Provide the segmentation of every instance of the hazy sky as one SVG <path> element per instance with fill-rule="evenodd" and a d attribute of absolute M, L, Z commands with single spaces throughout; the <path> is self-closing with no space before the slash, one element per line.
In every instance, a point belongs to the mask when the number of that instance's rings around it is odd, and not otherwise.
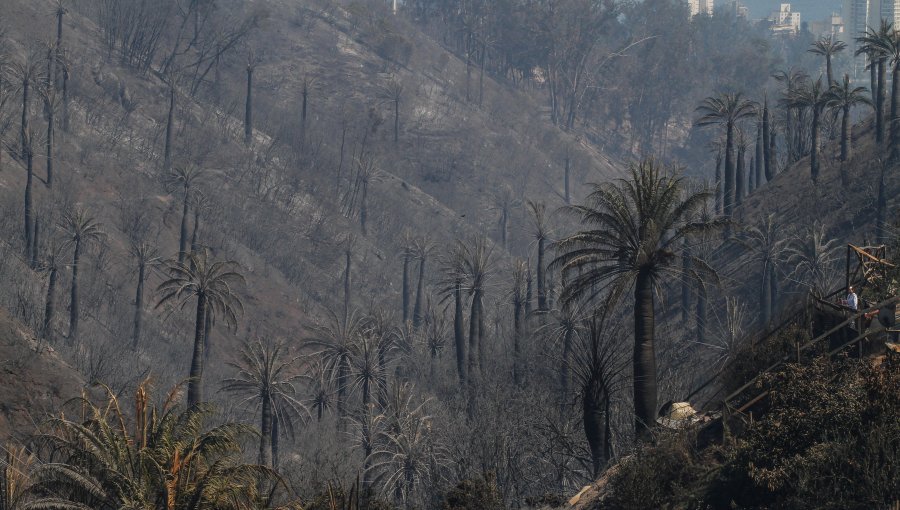
<path fill-rule="evenodd" d="M 788 1 L 786 0 L 782 3 L 790 3 L 793 11 L 799 11 L 801 14 L 801 21 L 815 21 L 823 19 L 833 12 L 840 12 L 841 8 L 841 0 L 800 0 Z M 782 1 L 780 0 L 742 0 L 742 3 L 750 9 L 752 18 L 761 18 L 767 16 L 771 12 L 777 10 Z M 725 0 L 715 0 L 717 5 L 725 3 Z"/>

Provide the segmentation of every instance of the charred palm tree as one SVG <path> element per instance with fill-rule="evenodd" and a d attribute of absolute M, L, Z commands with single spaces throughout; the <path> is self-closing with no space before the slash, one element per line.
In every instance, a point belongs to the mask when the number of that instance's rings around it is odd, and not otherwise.
<path fill-rule="evenodd" d="M 871 101 L 865 94 L 867 89 L 864 87 L 852 87 L 850 80 L 849 75 L 845 74 L 842 82 L 833 84 L 828 92 L 826 96 L 826 104 L 833 112 L 842 114 L 841 123 L 841 161 L 846 162 L 850 160 L 852 154 L 851 111 L 853 107 L 862 104 L 871 105 Z"/>
<path fill-rule="evenodd" d="M 409 267 L 414 257 L 415 243 L 415 239 L 409 229 L 405 229 L 401 235 L 401 243 L 400 256 L 402 260 L 402 320 L 405 322 L 410 319 L 410 286 Z"/>
<path fill-rule="evenodd" d="M 180 189 L 182 193 L 182 213 L 179 240 L 178 262 L 183 263 L 188 252 L 188 224 L 190 217 L 190 206 L 192 202 L 192 197 L 195 187 L 203 176 L 203 172 L 201 168 L 195 165 L 187 165 L 173 168 L 166 177 L 166 184 L 171 189 Z"/>
<path fill-rule="evenodd" d="M 845 50 L 847 47 L 846 43 L 837 39 L 834 34 L 821 37 L 811 44 L 811 48 L 807 51 L 824 57 L 826 62 L 826 72 L 827 82 L 829 87 L 835 83 L 832 67 L 833 58 L 839 53 Z"/>
<path fill-rule="evenodd" d="M 273 469 L 278 467 L 278 456 L 279 432 L 284 431 L 292 436 L 297 420 L 309 416 L 309 410 L 299 398 L 297 383 L 300 377 L 295 371 L 298 357 L 290 355 L 284 342 L 257 339 L 243 343 L 236 362 L 227 363 L 237 372 L 236 376 L 223 380 L 222 391 L 236 394 L 241 398 L 239 405 L 247 406 L 260 415 L 260 435 L 258 464 Z"/>
<path fill-rule="evenodd" d="M 414 305 L 412 323 L 415 328 L 420 328 L 424 320 L 424 302 L 425 296 L 424 292 L 425 271 L 427 259 L 433 250 L 433 245 L 426 235 L 416 240 L 414 254 L 419 264 L 415 303 Z"/>
<path fill-rule="evenodd" d="M 807 73 L 801 70 L 793 68 L 793 69 L 778 71 L 772 77 L 783 84 L 782 99 L 778 102 L 784 107 L 784 138 L 787 151 L 787 164 L 789 165 L 799 159 L 803 152 L 800 142 L 802 141 L 801 130 L 801 112 L 797 111 L 795 107 L 791 105 L 789 100 L 800 86 L 809 80 Z M 776 145 L 771 140 L 774 135 L 774 124 L 770 122 L 770 149 Z M 770 164 L 774 166 L 777 161 L 772 154 Z"/>
<path fill-rule="evenodd" d="M 514 381 L 517 386 L 522 383 L 524 371 L 521 366 L 522 360 L 522 345 L 525 334 L 524 330 L 525 310 L 527 262 L 517 258 L 513 265 L 512 276 L 512 285 L 510 291 L 510 297 L 513 308 L 513 377 Z"/>
<path fill-rule="evenodd" d="M 546 205 L 542 202 L 534 202 L 529 200 L 527 204 L 531 226 L 531 233 L 537 245 L 537 262 L 536 269 L 538 304 L 538 312 L 545 312 L 549 310 L 546 283 L 546 269 L 545 254 L 546 244 L 549 238 L 550 232 L 549 220 L 546 210 Z"/>
<path fill-rule="evenodd" d="M 497 211 L 499 215 L 498 222 L 498 227 L 500 231 L 501 244 L 504 250 L 508 249 L 509 220 L 512 210 L 520 205 L 521 201 L 516 198 L 511 187 L 505 185 L 493 194 L 492 201 L 491 210 Z"/>
<path fill-rule="evenodd" d="M 78 276 L 83 250 L 91 245 L 103 242 L 107 236 L 102 229 L 102 225 L 93 218 L 88 211 L 81 209 L 75 209 L 63 218 L 63 227 L 67 234 L 66 244 L 73 247 L 72 276 L 68 341 L 72 345 L 76 345 L 78 340 L 78 327 L 80 318 Z"/>
<path fill-rule="evenodd" d="M 793 91 L 793 94 L 787 98 L 789 104 L 796 108 L 806 108 L 810 110 L 812 114 L 810 130 L 811 135 L 810 158 L 809 156 L 811 180 L 816 183 L 819 172 L 819 136 L 821 115 L 827 103 L 828 98 L 827 91 L 823 86 L 821 78 L 814 82 L 804 84 Z"/>
<path fill-rule="evenodd" d="M 366 324 L 366 318 L 352 310 L 348 313 L 340 315 L 329 309 L 324 320 L 311 326 L 311 334 L 305 340 L 305 346 L 315 349 L 315 357 L 320 359 L 330 380 L 335 382 L 337 395 L 336 408 L 340 419 L 345 418 L 346 408 L 345 404 L 349 388 L 353 358 L 360 337 Z"/>
<path fill-rule="evenodd" d="M 656 419 L 657 391 L 655 348 L 655 315 L 654 294 L 659 292 L 665 277 L 686 278 L 715 277 L 715 273 L 701 260 L 692 260 L 690 274 L 683 273 L 678 252 L 685 237 L 724 227 L 725 220 L 697 220 L 697 214 L 711 196 L 709 191 L 685 193 L 685 179 L 649 159 L 631 166 L 631 179 L 594 185 L 584 204 L 567 209 L 579 219 L 585 229 L 562 239 L 557 245 L 559 254 L 552 264 L 565 274 L 574 275 L 567 283 L 562 296 L 564 301 L 589 300 L 608 292 L 612 303 L 617 303 L 630 288 L 634 293 L 634 349 L 633 353 L 635 428 L 639 436 L 644 436 Z"/>
<path fill-rule="evenodd" d="M 759 294 L 760 316 L 763 325 L 768 325 L 774 314 L 778 290 L 778 280 L 776 272 L 778 266 L 783 259 L 786 246 L 786 240 L 782 232 L 783 228 L 777 220 L 774 214 L 770 214 L 759 224 L 748 229 L 748 241 L 756 259 L 761 264 Z"/>
<path fill-rule="evenodd" d="M 464 263 L 464 243 L 458 239 L 442 262 L 445 277 L 442 283 L 442 293 L 446 299 L 452 299 L 454 308 L 453 329 L 457 371 L 461 388 L 465 387 L 469 376 L 467 368 L 467 360 L 464 318 L 465 299 L 463 289 L 466 277 Z"/>
<path fill-rule="evenodd" d="M 732 217 L 735 201 L 735 162 L 734 158 L 735 128 L 742 119 L 752 117 L 756 111 L 756 104 L 743 98 L 740 93 L 723 93 L 718 96 L 706 98 L 696 110 L 703 115 L 695 123 L 699 126 L 706 126 L 715 125 L 723 127 L 725 132 L 724 163 L 724 178 L 723 201 L 725 217 Z"/>
<path fill-rule="evenodd" d="M 593 316 L 583 320 L 574 339 L 572 353 L 568 363 L 579 387 L 582 403 L 582 420 L 584 431 L 591 453 L 592 478 L 596 478 L 612 457 L 612 444 L 610 403 L 613 395 L 619 391 L 627 365 L 615 343 L 621 334 L 620 328 L 610 321 L 603 308 Z"/>
<path fill-rule="evenodd" d="M 478 378 L 476 374 L 480 375 L 484 365 L 485 350 L 484 339 L 485 326 L 484 297 L 488 281 L 493 271 L 494 262 L 493 251 L 487 239 L 480 237 L 469 243 L 461 245 L 462 269 L 465 276 L 465 288 L 471 296 L 471 305 L 469 319 L 468 368 L 470 383 Z"/>
<path fill-rule="evenodd" d="M 189 377 L 188 396 L 188 406 L 194 406 L 202 402 L 202 378 L 204 365 L 205 329 L 208 314 L 213 318 L 222 318 L 230 327 L 236 327 L 239 314 L 243 313 L 243 304 L 235 289 L 236 284 L 244 284 L 244 277 L 237 271 L 238 264 L 232 261 L 218 261 L 211 257 L 207 249 L 202 249 L 194 253 L 188 253 L 185 262 L 174 260 L 168 262 L 166 269 L 169 278 L 158 286 L 157 293 L 161 296 L 155 308 L 172 305 L 183 310 L 193 300 L 196 310 L 194 341 Z"/>
<path fill-rule="evenodd" d="M 160 263 L 160 259 L 158 255 L 158 250 L 156 246 L 146 241 L 136 241 L 131 243 L 131 253 L 137 264 L 137 281 L 134 305 L 135 306 L 134 313 L 132 339 L 132 347 L 136 348 L 140 342 L 143 319 L 144 286 L 146 279 L 146 274 L 147 270 Z"/>
<path fill-rule="evenodd" d="M 886 65 L 888 57 L 888 49 L 891 45 L 890 41 L 893 31 L 893 25 L 884 18 L 878 28 L 869 27 L 862 35 L 856 38 L 857 46 L 856 55 L 866 54 L 870 60 L 870 66 L 874 66 L 877 82 L 873 83 L 873 89 L 875 112 L 876 142 L 880 144 L 884 141 L 884 111 L 886 88 Z"/>

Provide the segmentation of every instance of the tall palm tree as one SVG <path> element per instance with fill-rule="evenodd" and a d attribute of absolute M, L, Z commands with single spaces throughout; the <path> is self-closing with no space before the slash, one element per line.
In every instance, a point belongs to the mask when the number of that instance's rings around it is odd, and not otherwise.
<path fill-rule="evenodd" d="M 826 61 L 826 73 L 828 86 L 835 83 L 833 74 L 832 65 L 833 57 L 847 48 L 846 43 L 837 39 L 834 34 L 820 37 L 820 38 L 812 43 L 811 47 L 808 51 L 815 54 L 823 56 Z"/>
<path fill-rule="evenodd" d="M 167 176 L 167 185 L 173 189 L 181 189 L 182 193 L 182 213 L 179 240 L 178 263 L 184 262 L 188 251 L 188 222 L 190 218 L 189 210 L 192 200 L 192 193 L 197 183 L 203 176 L 203 171 L 199 166 L 193 165 L 187 165 L 183 166 L 177 166 L 172 169 Z"/>
<path fill-rule="evenodd" d="M 73 247 L 71 296 L 70 303 L 70 313 L 68 342 L 73 345 L 77 344 L 78 336 L 78 327 L 80 318 L 78 276 L 79 267 L 83 250 L 90 245 L 102 242 L 107 237 L 102 228 L 102 224 L 96 221 L 86 209 L 78 208 L 64 216 L 63 227 L 67 234 L 66 244 Z"/>
<path fill-rule="evenodd" d="M 783 235 L 781 224 L 777 220 L 774 214 L 770 214 L 759 224 L 748 229 L 748 241 L 755 257 L 761 265 L 760 273 L 761 277 L 759 292 L 760 316 L 763 325 L 767 325 L 773 317 L 778 290 L 777 286 L 778 280 L 776 273 L 777 266 L 783 260 L 787 242 Z"/>
<path fill-rule="evenodd" d="M 487 284 L 493 270 L 494 261 L 493 252 L 486 238 L 480 237 L 471 242 L 461 245 L 462 269 L 466 279 L 465 286 L 471 296 L 471 303 L 469 319 L 468 372 L 470 382 L 474 382 L 476 378 L 475 374 L 480 373 L 484 366 L 485 347 L 484 342 L 484 329 L 485 315 L 483 302 Z"/>
<path fill-rule="evenodd" d="M 461 388 L 465 386 L 469 375 L 467 369 L 466 343 L 464 323 L 464 301 L 463 286 L 465 281 L 464 254 L 463 249 L 464 245 L 462 241 L 457 240 L 442 262 L 445 277 L 442 283 L 442 293 L 446 296 L 445 299 L 453 298 L 454 314 L 453 325 L 457 372 Z"/>
<path fill-rule="evenodd" d="M 410 283 L 409 270 L 410 262 L 413 260 L 416 240 L 409 229 L 404 228 L 400 238 L 401 248 L 399 254 L 402 260 L 402 319 L 404 322 L 410 319 L 409 315 L 410 309 Z"/>
<path fill-rule="evenodd" d="M 695 122 L 699 126 L 705 126 L 716 125 L 724 127 L 725 135 L 724 178 L 723 201 L 725 216 L 732 217 L 735 200 L 735 162 L 734 158 L 735 128 L 738 122 L 755 114 L 756 106 L 754 102 L 742 98 L 741 93 L 723 93 L 718 96 L 707 97 L 696 110 L 703 115 Z"/>
<path fill-rule="evenodd" d="M 792 95 L 787 98 L 790 105 L 799 108 L 808 108 L 812 113 L 811 125 L 810 129 L 811 135 L 810 160 L 810 169 L 811 177 L 814 182 L 817 180 L 819 172 L 819 140 L 820 122 L 821 114 L 828 101 L 827 90 L 824 88 L 821 77 L 814 82 L 810 83 L 806 83 L 795 89 Z"/>
<path fill-rule="evenodd" d="M 850 160 L 852 151 L 851 116 L 851 111 L 853 107 L 861 104 L 871 105 L 871 100 L 865 95 L 866 87 L 853 87 L 850 81 L 849 75 L 845 74 L 842 82 L 833 84 L 827 94 L 826 105 L 836 113 L 840 112 L 842 116 L 841 125 L 841 161 L 845 162 Z"/>
<path fill-rule="evenodd" d="M 897 160 L 900 156 L 900 33 L 896 30 L 890 30 L 888 34 L 879 38 L 880 43 L 883 54 L 892 67 L 892 79 L 890 121 L 890 134 L 891 160 Z"/>
<path fill-rule="evenodd" d="M 512 284 L 510 292 L 511 303 L 513 306 L 513 379 L 517 386 L 522 382 L 523 371 L 521 366 L 522 358 L 522 343 L 524 339 L 524 323 L 525 315 L 524 311 L 526 292 L 526 283 L 527 263 L 521 259 L 517 259 L 513 264 L 512 275 Z"/>
<path fill-rule="evenodd" d="M 414 328 L 419 328 L 424 320 L 423 309 L 425 296 L 424 293 L 425 269 L 427 260 L 433 249 L 433 245 L 426 235 L 416 240 L 415 247 L 415 258 L 419 261 L 417 287 L 412 320 Z"/>
<path fill-rule="evenodd" d="M 152 243 L 145 241 L 136 241 L 131 243 L 131 253 L 137 264 L 138 274 L 134 305 L 135 306 L 134 313 L 132 339 L 132 345 L 136 348 L 140 341 L 143 315 L 144 286 L 146 279 L 146 272 L 160 262 L 157 247 Z"/>
<path fill-rule="evenodd" d="M 311 326 L 311 334 L 304 339 L 305 346 L 316 350 L 315 357 L 321 360 L 330 380 L 335 382 L 337 393 L 337 400 L 336 405 L 339 418 L 343 419 L 346 411 L 345 404 L 350 382 L 352 358 L 356 350 L 359 338 L 366 324 L 366 318 L 354 310 L 344 314 L 338 314 L 329 309 L 326 313 L 324 320 Z"/>
<path fill-rule="evenodd" d="M 243 312 L 243 304 L 234 286 L 245 283 L 244 277 L 237 271 L 238 263 L 231 261 L 219 261 L 214 259 L 206 248 L 188 254 L 185 261 L 172 260 L 167 263 L 168 278 L 158 286 L 157 291 L 161 296 L 155 308 L 170 305 L 183 309 L 193 300 L 196 300 L 196 311 L 194 341 L 189 377 L 188 396 L 188 406 L 194 406 L 202 402 L 202 378 L 204 365 L 205 327 L 208 313 L 212 318 L 222 318 L 230 327 L 236 327 L 239 315 Z"/>
<path fill-rule="evenodd" d="M 692 260 L 690 274 L 684 274 L 677 254 L 686 236 L 714 230 L 725 225 L 725 220 L 696 220 L 697 214 L 711 196 L 709 190 L 685 194 L 686 182 L 671 169 L 665 169 L 651 159 L 631 165 L 631 178 L 594 185 L 584 204 L 569 208 L 585 229 L 565 237 L 556 244 L 559 254 L 552 264 L 567 274 L 581 273 L 567 281 L 563 294 L 563 300 L 591 299 L 607 291 L 612 303 L 617 303 L 630 288 L 634 293 L 634 349 L 633 353 L 635 429 L 642 437 L 656 419 L 657 391 L 655 349 L 655 305 L 654 294 L 659 292 L 664 278 L 700 278 L 702 270 L 709 278 L 716 274 L 701 260 Z"/>
<path fill-rule="evenodd" d="M 580 390 L 582 405 L 582 421 L 586 438 L 591 452 L 592 478 L 596 478 L 612 456 L 611 412 L 610 405 L 614 394 L 619 390 L 626 364 L 615 341 L 622 333 L 616 324 L 611 324 L 605 308 L 599 310 L 591 317 L 582 320 L 582 324 L 576 330 L 571 357 L 568 363 Z"/>
<path fill-rule="evenodd" d="M 794 108 L 787 99 L 783 99 L 780 103 L 784 106 L 785 111 L 784 134 L 785 144 L 787 148 L 787 165 L 795 162 L 803 152 L 799 146 L 802 139 L 800 135 L 800 112 L 794 112 Z M 778 71 L 771 76 L 783 84 L 782 98 L 791 98 L 796 89 L 810 78 L 804 70 L 792 68 L 788 70 Z M 774 166 L 776 160 L 771 153 L 771 149 L 775 144 L 770 142 L 770 165 Z M 770 140 L 774 135 L 773 125 L 770 121 Z M 767 175 L 767 179 L 771 180 L 771 176 Z"/>
<path fill-rule="evenodd" d="M 537 263 L 536 270 L 538 301 L 538 311 L 545 312 L 549 310 L 547 301 L 545 255 L 545 250 L 550 231 L 546 206 L 543 202 L 536 202 L 529 200 L 527 204 L 531 226 L 531 232 L 537 244 Z"/>
<path fill-rule="evenodd" d="M 866 54 L 870 60 L 870 66 L 874 66 L 877 77 L 877 82 L 872 84 L 875 108 L 876 141 L 881 144 L 884 139 L 884 113 L 886 78 L 885 72 L 888 55 L 887 49 L 891 45 L 890 41 L 893 30 L 893 24 L 882 18 L 879 28 L 868 27 L 862 35 L 856 38 L 857 46 L 856 55 Z"/>
<path fill-rule="evenodd" d="M 521 201 L 517 199 L 511 187 L 507 185 L 503 185 L 498 191 L 494 192 L 490 209 L 499 212 L 498 225 L 503 249 L 508 249 L 509 221 L 512 209 L 520 205 Z"/>
<path fill-rule="evenodd" d="M 298 357 L 291 357 L 284 342 L 256 339 L 243 342 L 237 360 L 227 364 L 238 372 L 234 377 L 224 379 L 221 390 L 239 395 L 242 399 L 238 404 L 247 405 L 260 414 L 260 435 L 258 464 L 266 467 L 278 468 L 278 453 L 279 431 L 283 430 L 292 434 L 296 420 L 309 415 L 309 410 L 299 398 L 297 383 L 300 377 L 294 370 Z"/>

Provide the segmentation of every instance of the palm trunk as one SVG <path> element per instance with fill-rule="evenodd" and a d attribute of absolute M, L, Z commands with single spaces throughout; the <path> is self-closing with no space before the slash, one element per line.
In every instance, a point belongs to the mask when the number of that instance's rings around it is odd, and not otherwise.
<path fill-rule="evenodd" d="M 183 263 L 187 252 L 188 229 L 189 211 L 190 191 L 189 187 L 185 187 L 184 192 L 183 207 L 180 230 L 178 259 L 179 263 Z"/>
<path fill-rule="evenodd" d="M 272 423 L 272 430 L 271 451 L 272 465 L 273 469 L 278 469 L 280 463 L 279 460 L 279 440 L 280 434 L 278 420 L 277 418 L 273 416 Z"/>
<path fill-rule="evenodd" d="M 770 129 L 769 149 L 770 155 L 770 166 L 771 170 L 772 178 L 778 173 L 777 144 L 777 133 L 775 129 Z M 771 181 L 771 179 L 767 174 L 767 181 Z"/>
<path fill-rule="evenodd" d="M 891 114 L 891 151 L 890 156 L 893 161 L 900 159 L 900 118 L 898 113 L 900 106 L 900 60 L 894 66 L 893 70 L 892 85 Z"/>
<path fill-rule="evenodd" d="M 733 216 L 735 181 L 735 170 L 733 149 L 734 139 L 734 127 L 730 123 L 727 127 L 726 138 L 723 199 L 724 211 L 724 215 L 729 218 Z"/>
<path fill-rule="evenodd" d="M 885 181 L 886 165 L 882 165 L 880 172 L 878 196 L 877 201 L 876 211 L 875 232 L 876 242 L 884 245 L 888 238 L 886 226 L 886 190 Z"/>
<path fill-rule="evenodd" d="M 172 161 L 171 156 L 171 152 L 174 124 L 174 115 L 176 99 L 176 94 L 174 84 L 170 85 L 169 104 L 166 127 L 164 153 L 164 166 L 167 168 L 171 168 Z"/>
<path fill-rule="evenodd" d="M 755 163 L 752 168 L 754 176 L 754 190 L 759 189 L 762 184 L 762 179 L 765 155 L 764 154 L 763 129 L 761 121 L 757 127 L 757 134 L 755 150 Z"/>
<path fill-rule="evenodd" d="M 563 337 L 562 355 L 561 357 L 558 374 L 560 387 L 560 416 L 566 416 L 567 412 L 567 402 L 569 395 L 570 388 L 569 367 L 569 361 L 571 349 L 573 330 L 567 327 Z"/>
<path fill-rule="evenodd" d="M 78 289 L 78 271 L 81 252 L 81 240 L 76 238 L 74 249 L 72 269 L 72 283 L 71 287 L 69 331 L 68 339 L 69 345 L 75 345 L 77 341 L 79 316 Z"/>
<path fill-rule="evenodd" d="M 64 65 L 62 75 L 62 128 L 64 132 L 69 132 L 70 127 L 69 120 L 70 119 L 69 112 L 69 96 L 68 92 L 69 90 L 68 86 L 69 76 L 68 68 Z"/>
<path fill-rule="evenodd" d="M 638 273 L 635 285 L 634 332 L 635 332 L 633 361 L 634 369 L 634 388 L 635 430 L 637 437 L 647 437 L 650 428 L 654 427 L 657 410 L 657 388 L 655 350 L 654 346 L 655 322 L 652 279 L 649 271 L 641 269 Z"/>
<path fill-rule="evenodd" d="M 351 287 L 352 283 L 351 276 L 351 252 L 348 248 L 345 252 L 344 290 L 344 310 L 345 318 L 349 316 L 351 296 Z"/>
<path fill-rule="evenodd" d="M 272 444 L 272 432 L 273 416 L 272 403 L 267 391 L 263 390 L 260 395 L 261 401 L 261 414 L 260 437 L 258 460 L 258 464 L 265 467 L 273 467 L 271 446 Z"/>
<path fill-rule="evenodd" d="M 468 355 L 468 375 L 471 381 L 478 379 L 478 361 L 480 344 L 479 331 L 479 318 L 478 314 L 479 310 L 478 303 L 480 299 L 480 290 L 476 289 L 473 295 L 470 311 L 469 332 Z"/>
<path fill-rule="evenodd" d="M 533 280 L 531 271 L 529 266 L 526 272 L 526 292 L 524 308 L 525 308 L 525 316 L 527 317 L 531 315 L 532 309 L 533 292 L 532 291 L 533 284 L 532 280 Z"/>
<path fill-rule="evenodd" d="M 689 316 L 691 294 L 690 296 L 690 282 L 687 276 L 691 266 L 691 257 L 687 239 L 685 239 L 682 245 L 682 272 L 683 274 L 681 278 L 681 301 L 682 309 L 681 318 L 683 323 L 687 324 Z"/>
<path fill-rule="evenodd" d="M 760 303 L 762 322 L 763 326 L 767 325 L 771 320 L 771 291 L 769 283 L 769 272 L 770 270 L 769 261 L 765 261 L 763 265 L 762 276 L 760 288 Z"/>
<path fill-rule="evenodd" d="M 846 162 L 850 160 L 852 148 L 851 143 L 850 108 L 849 104 L 848 104 L 843 107 L 842 118 L 842 125 L 841 130 L 842 134 L 841 139 L 841 161 Z"/>
<path fill-rule="evenodd" d="M 53 151 L 54 141 L 54 118 L 55 116 L 54 105 L 48 103 L 48 122 L 47 129 L 46 152 L 46 185 L 48 188 L 52 188 L 53 179 L 54 161 Z"/>
<path fill-rule="evenodd" d="M 825 55 L 826 61 L 826 74 L 829 88 L 834 82 L 833 75 L 832 61 L 832 57 L 829 53 Z"/>
<path fill-rule="evenodd" d="M 404 253 L 403 258 L 402 289 L 402 312 L 403 322 L 406 323 L 409 319 L 409 303 L 410 299 L 409 278 L 409 268 L 410 256 L 408 253 Z"/>
<path fill-rule="evenodd" d="M 715 170 L 715 202 L 716 214 L 722 214 L 723 212 L 722 202 L 724 191 L 722 184 L 722 174 L 721 170 L 722 162 L 721 151 L 717 156 Z"/>
<path fill-rule="evenodd" d="M 424 256 L 420 259 L 419 266 L 419 271 L 415 303 L 413 313 L 413 324 L 414 328 L 418 328 L 421 326 L 423 319 L 422 307 L 424 298 L 424 283 L 426 259 Z"/>
<path fill-rule="evenodd" d="M 815 183 L 817 180 L 819 171 L 818 152 L 819 119 L 820 115 L 818 106 L 814 105 L 813 108 L 813 117 L 811 131 L 811 140 L 810 163 L 811 178 Z"/>
<path fill-rule="evenodd" d="M 244 141 L 248 146 L 252 140 L 252 85 L 253 67 L 248 65 L 247 70 L 247 83 L 245 108 L 244 131 Z"/>
<path fill-rule="evenodd" d="M 571 202 L 570 197 L 570 156 L 567 148 L 565 160 L 564 183 L 564 196 L 565 202 L 568 206 Z"/>
<path fill-rule="evenodd" d="M 522 382 L 522 375 L 520 366 L 521 360 L 521 346 L 523 331 L 523 303 L 517 298 L 513 304 L 514 308 L 513 327 L 513 376 L 514 382 L 518 387 Z"/>
<path fill-rule="evenodd" d="M 501 238 L 502 246 L 504 250 L 508 249 L 508 210 L 505 205 L 501 212 L 500 228 L 501 230 Z"/>
<path fill-rule="evenodd" d="M 876 100 L 876 140 L 880 145 L 884 140 L 884 113 L 886 86 L 886 72 L 885 74 L 886 59 L 882 57 L 877 60 L 878 73 L 878 86 Z"/>
<path fill-rule="evenodd" d="M 141 331 L 143 312 L 143 305 L 144 285 L 146 264 L 142 261 L 139 264 L 138 279 L 135 298 L 135 305 L 133 325 L 133 333 L 132 344 L 135 349 L 139 344 Z"/>
<path fill-rule="evenodd" d="M 743 200 L 745 190 L 746 170 L 745 166 L 746 154 L 746 149 L 744 145 L 740 145 L 738 149 L 736 166 L 735 181 L 735 205 L 736 207 L 741 205 Z"/>
<path fill-rule="evenodd" d="M 395 112 L 394 119 L 394 143 L 397 143 L 399 138 L 399 99 L 394 99 L 394 114 Z"/>
<path fill-rule="evenodd" d="M 27 176 L 24 200 L 24 224 L 25 250 L 26 258 L 31 264 L 34 258 L 32 252 L 33 248 L 33 238 L 34 234 L 33 225 L 33 201 L 32 197 L 33 185 L 33 155 L 30 145 L 25 151 Z"/>
<path fill-rule="evenodd" d="M 456 351 L 457 369 L 461 387 L 465 385 L 467 372 L 466 369 L 466 359 L 464 330 L 463 319 L 463 309 L 461 283 L 458 279 L 455 283 L 454 294 L 454 303 L 455 307 L 454 316 L 454 336 Z"/>
<path fill-rule="evenodd" d="M 22 155 L 23 159 L 28 156 L 26 152 L 31 150 L 30 144 L 28 140 L 28 117 L 29 95 L 29 89 L 30 81 L 27 77 L 23 79 L 22 88 L 23 97 L 21 120 L 20 134 L 22 146 Z"/>
<path fill-rule="evenodd" d="M 778 283 L 774 266 L 770 267 L 769 278 L 770 290 L 769 295 L 770 313 L 770 317 L 774 317 L 777 308 L 778 288 Z"/>
<path fill-rule="evenodd" d="M 583 425 L 586 438 L 590 447 L 592 466 L 592 479 L 596 479 L 607 461 L 608 440 L 605 416 L 606 406 L 604 402 L 607 398 L 605 393 L 600 389 L 592 387 L 597 383 L 590 381 L 583 391 Z"/>
<path fill-rule="evenodd" d="M 701 282 L 698 286 L 697 299 L 697 307 L 696 312 L 697 316 L 696 321 L 696 334 L 698 345 L 705 345 L 707 316 L 707 293 L 705 284 Z"/>
<path fill-rule="evenodd" d="M 188 407 L 191 408 L 203 401 L 202 396 L 202 380 L 204 357 L 204 334 L 207 311 L 207 304 L 205 295 L 201 293 L 197 297 L 197 301 L 194 344 L 190 369 L 188 391 Z"/>
<path fill-rule="evenodd" d="M 49 337 L 50 327 L 55 309 L 55 291 L 57 282 L 58 272 L 55 263 L 51 266 L 49 274 L 47 292 L 46 296 L 44 317 L 43 321 L 41 334 L 42 338 L 46 339 Z"/>
<path fill-rule="evenodd" d="M 544 262 L 544 255 L 545 239 L 541 236 L 538 240 L 537 266 L 536 270 L 538 299 L 538 311 L 548 311 L 545 285 Z"/>
<path fill-rule="evenodd" d="M 773 136 L 770 132 L 770 115 L 767 103 L 767 100 L 764 104 L 762 132 L 763 156 L 763 165 L 765 177 L 767 182 L 771 181 L 774 176 L 773 167 L 773 162 L 772 149 L 774 143 L 770 144 L 770 140 Z"/>

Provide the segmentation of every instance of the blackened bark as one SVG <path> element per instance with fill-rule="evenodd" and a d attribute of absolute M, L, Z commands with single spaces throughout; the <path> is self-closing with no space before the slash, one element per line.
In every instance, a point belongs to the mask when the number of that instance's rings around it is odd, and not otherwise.
<path fill-rule="evenodd" d="M 202 396 L 202 379 L 204 359 L 204 334 L 207 311 L 207 304 L 205 295 L 201 293 L 197 297 L 197 302 L 195 326 L 195 336 L 189 376 L 188 393 L 188 399 L 187 403 L 189 408 L 193 407 L 203 401 Z"/>
<path fill-rule="evenodd" d="M 657 388 L 655 350 L 654 344 L 655 324 L 652 277 L 647 270 L 640 270 L 637 276 L 635 286 L 634 330 L 635 334 L 633 359 L 634 375 L 635 432 L 638 437 L 647 437 L 649 431 L 655 424 L 657 409 Z"/>

